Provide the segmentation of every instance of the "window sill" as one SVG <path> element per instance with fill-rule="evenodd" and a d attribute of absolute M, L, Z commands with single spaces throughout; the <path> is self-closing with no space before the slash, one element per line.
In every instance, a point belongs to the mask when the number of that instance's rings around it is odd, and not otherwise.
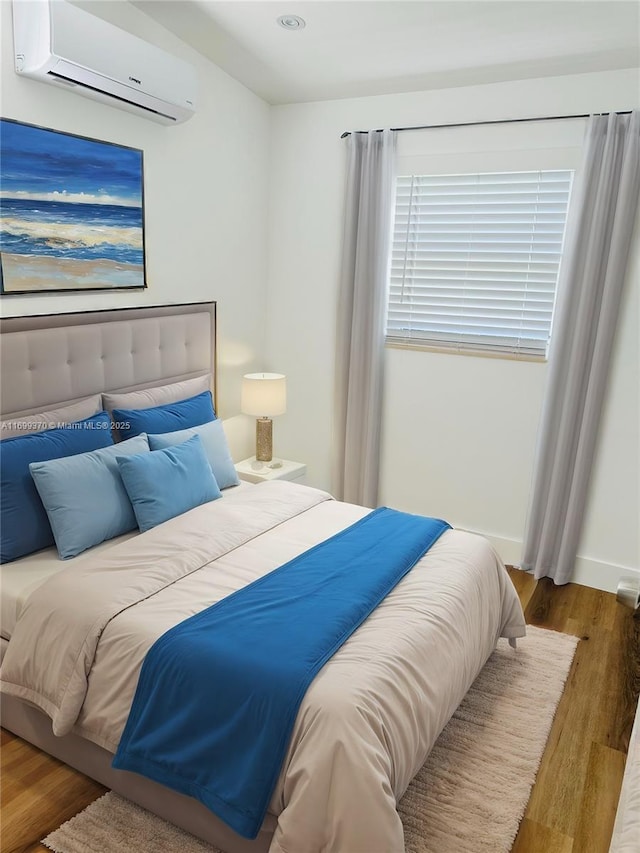
<path fill-rule="evenodd" d="M 422 343 L 412 340 L 405 343 L 385 341 L 385 348 L 394 349 L 432 352 L 451 355 L 511 360 L 544 364 L 548 361 L 547 357 L 534 355 L 466 348 L 465 349 L 446 346 L 439 346 L 434 344 Z"/>

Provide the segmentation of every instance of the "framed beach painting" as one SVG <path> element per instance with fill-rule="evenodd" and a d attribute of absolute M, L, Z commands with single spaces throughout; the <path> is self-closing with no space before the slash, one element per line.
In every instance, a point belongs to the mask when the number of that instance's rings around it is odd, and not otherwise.
<path fill-rule="evenodd" d="M 0 291 L 1 295 L 69 291 L 139 289 L 146 287 L 144 237 L 143 151 L 6 119 L 0 119 Z"/>

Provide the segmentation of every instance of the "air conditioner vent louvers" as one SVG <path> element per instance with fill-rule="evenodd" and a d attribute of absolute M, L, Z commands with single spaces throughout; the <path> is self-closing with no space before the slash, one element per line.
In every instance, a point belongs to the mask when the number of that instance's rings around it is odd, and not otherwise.
<path fill-rule="evenodd" d="M 161 112 L 116 95 L 109 94 L 109 97 L 122 103 L 131 105 L 148 112 L 160 116 L 172 122 L 176 122 L 176 118 Z M 46 73 L 51 77 L 59 81 L 70 85 L 76 87 L 89 90 L 95 92 L 101 93 L 101 90 L 96 87 L 89 86 L 88 84 L 75 81 L 50 71 Z"/>

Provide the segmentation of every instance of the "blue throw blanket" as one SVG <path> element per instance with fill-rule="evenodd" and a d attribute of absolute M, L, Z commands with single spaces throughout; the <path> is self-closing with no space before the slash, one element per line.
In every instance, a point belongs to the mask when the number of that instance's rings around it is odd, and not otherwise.
<path fill-rule="evenodd" d="M 163 634 L 150 649 L 143 664 L 134 700 L 113 766 L 139 773 L 199 800 L 236 831 L 247 838 L 256 838 L 274 789 L 303 696 L 318 671 L 449 526 L 446 522 L 379 508 L 350 527 Z"/>

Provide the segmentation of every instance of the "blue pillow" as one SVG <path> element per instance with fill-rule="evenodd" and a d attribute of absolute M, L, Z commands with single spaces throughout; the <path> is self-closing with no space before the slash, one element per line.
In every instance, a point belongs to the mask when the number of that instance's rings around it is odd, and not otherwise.
<path fill-rule="evenodd" d="M 105 411 L 89 418 L 69 424 L 64 427 L 7 439 L 0 442 L 0 563 L 8 562 L 54 544 L 54 538 L 48 518 L 29 470 L 29 463 L 70 456 L 108 446 L 113 444 L 110 417 Z"/>
<path fill-rule="evenodd" d="M 184 443 L 151 453 L 144 453 L 131 456 L 117 457 L 117 462 L 124 485 L 133 506 L 139 529 L 143 532 L 165 521 L 202 504 L 220 498 L 221 494 L 210 467 L 199 436 L 195 435 Z"/>
<path fill-rule="evenodd" d="M 120 438 L 130 438 L 143 432 L 148 433 L 163 433 L 197 426 L 214 420 L 216 416 L 213 407 L 211 391 L 207 391 L 182 401 L 169 403 L 154 407 L 143 409 L 113 409 L 112 414 L 113 420 L 118 426 L 118 431 Z"/>
<path fill-rule="evenodd" d="M 144 434 L 119 444 L 67 458 L 31 463 L 29 468 L 49 520 L 60 557 L 67 560 L 93 546 L 138 527 L 134 512 L 120 476 L 116 455 L 131 455 L 150 450 L 147 438 Z"/>
<path fill-rule="evenodd" d="M 221 490 L 233 485 L 238 485 L 240 481 L 230 454 L 221 420 L 216 420 L 198 427 L 156 435 L 148 435 L 150 449 L 154 451 L 166 448 L 170 446 L 183 443 L 194 435 L 199 436 L 216 481 Z"/>

